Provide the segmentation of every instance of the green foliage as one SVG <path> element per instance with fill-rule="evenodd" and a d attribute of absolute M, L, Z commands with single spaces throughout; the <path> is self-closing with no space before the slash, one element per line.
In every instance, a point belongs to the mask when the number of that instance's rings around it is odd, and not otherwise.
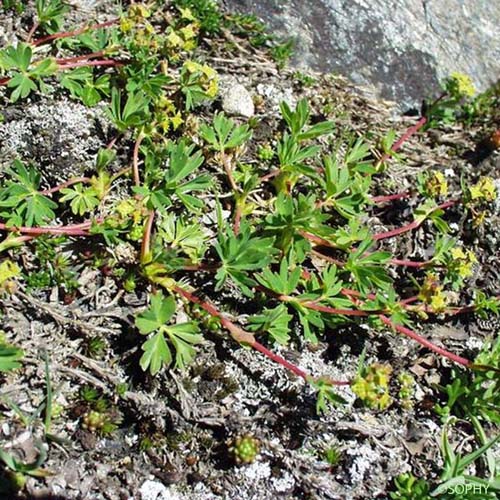
<path fill-rule="evenodd" d="M 415 478 L 412 473 L 403 473 L 396 477 L 394 481 L 397 491 L 390 493 L 390 498 L 394 500 L 431 500 L 429 484 L 424 480 Z"/>
<path fill-rule="evenodd" d="M 221 261 L 221 266 L 218 270 L 216 276 L 217 281 L 216 290 L 220 290 L 228 278 L 239 287 L 243 294 L 252 297 L 254 292 L 249 288 L 256 284 L 255 280 L 249 276 L 249 271 L 261 270 L 273 260 L 273 256 L 277 253 L 273 246 L 274 238 L 268 237 L 258 237 L 253 234 L 250 226 L 244 221 L 237 236 L 229 226 L 220 229 L 217 241 L 214 246 L 218 254 Z"/>
<path fill-rule="evenodd" d="M 64 2 L 60 0 L 36 0 L 35 4 L 36 8 L 39 25 L 47 30 L 50 34 L 60 30 L 62 25 L 64 15 L 70 10 L 68 5 Z"/>
<path fill-rule="evenodd" d="M 500 434 L 488 441 L 478 420 L 474 418 L 474 424 L 481 446 L 469 453 L 463 456 L 456 453 L 448 439 L 448 422 L 443 428 L 441 440 L 441 453 L 443 457 L 444 463 L 442 472 L 440 476 L 440 484 L 431 492 L 431 496 L 444 495 L 452 493 L 451 498 L 454 498 L 453 492 L 454 488 L 468 485 L 477 487 L 474 489 L 470 489 L 466 497 L 468 499 L 492 499 L 496 498 L 500 490 L 495 459 L 489 450 L 500 441 Z M 488 470 L 488 478 L 484 479 L 477 476 L 473 476 L 467 473 L 468 467 L 482 457 L 486 458 L 486 463 Z"/>
<path fill-rule="evenodd" d="M 270 52 L 274 60 L 277 64 L 280 69 L 284 68 L 290 59 L 292 57 L 295 45 L 295 41 L 293 39 L 289 39 L 282 42 L 275 43 L 272 47 Z"/>
<path fill-rule="evenodd" d="M 252 134 L 247 124 L 237 126 L 233 120 L 227 117 L 222 113 L 215 113 L 212 128 L 205 124 L 200 127 L 200 135 L 212 148 L 221 153 L 241 146 L 251 138 Z"/>
<path fill-rule="evenodd" d="M 223 18 L 215 1 L 213 0 L 174 0 L 174 5 L 180 8 L 188 8 L 200 23 L 202 30 L 208 34 L 216 34 L 220 32 L 222 26 Z"/>
<path fill-rule="evenodd" d="M 187 222 L 184 218 L 176 216 L 173 214 L 166 214 L 163 218 L 159 227 L 159 237 L 163 243 L 167 245 L 171 248 L 183 253 L 188 256 L 192 263 L 200 262 L 207 248 L 207 237 L 203 230 L 202 226 L 198 223 L 193 223 Z"/>
<path fill-rule="evenodd" d="M 261 314 L 256 315 L 249 317 L 248 321 L 249 321 L 248 329 L 251 331 L 256 331 L 268 333 L 274 341 L 285 346 L 290 338 L 290 329 L 289 324 L 293 316 L 288 314 L 286 306 L 283 303 L 274 308 L 264 308 Z"/>
<path fill-rule="evenodd" d="M 16 47 L 10 45 L 4 49 L 0 50 L 0 73 L 7 74 L 10 78 L 7 85 L 12 91 L 10 98 L 13 103 L 21 98 L 27 97 L 30 93 L 38 88 L 42 91 L 46 91 L 46 87 L 41 78 L 53 75 L 59 67 L 53 58 L 46 58 L 33 63 L 33 51 L 30 45 L 19 41 Z"/>
<path fill-rule="evenodd" d="M 366 294 L 374 290 L 388 290 L 392 282 L 384 266 L 391 258 L 391 254 L 388 252 L 380 251 L 368 252 L 373 243 L 369 238 L 361 243 L 354 251 L 350 253 L 344 267 L 346 271 L 350 272 L 353 286 L 361 292 Z"/>
<path fill-rule="evenodd" d="M 99 205 L 99 199 L 94 188 L 90 187 L 85 187 L 81 184 L 76 184 L 70 188 L 61 189 L 61 194 L 65 195 L 59 200 L 62 202 L 70 202 L 70 206 L 74 215 L 83 215 L 91 211 Z"/>
<path fill-rule="evenodd" d="M 328 404 L 336 406 L 340 404 L 346 404 L 346 401 L 339 395 L 335 391 L 334 387 L 328 379 L 320 378 L 315 380 L 309 380 L 310 385 L 317 391 L 316 411 L 318 415 L 322 413 L 326 413 L 328 409 Z"/>
<path fill-rule="evenodd" d="M 347 219 L 360 216 L 368 199 L 368 193 L 371 183 L 371 179 L 366 176 L 361 176 L 359 173 L 350 171 L 348 164 L 341 166 L 334 156 L 330 155 L 324 158 L 324 163 L 325 179 L 322 183 L 326 193 L 324 204 L 332 207 L 342 216 Z"/>
<path fill-rule="evenodd" d="M 140 365 L 144 371 L 149 370 L 153 376 L 160 371 L 163 367 L 172 363 L 172 353 L 167 340 L 171 343 L 175 350 L 175 367 L 182 369 L 191 362 L 196 352 L 193 346 L 203 341 L 197 326 L 192 322 L 172 324 L 167 324 L 172 318 L 176 309 L 174 297 L 166 297 L 160 292 L 151 296 L 151 303 L 147 310 L 136 317 L 135 323 L 141 334 L 148 335 L 154 333 L 142 346 L 143 354 L 140 361 Z"/>
<path fill-rule="evenodd" d="M 22 14 L 25 10 L 24 0 L 2 0 L 2 8 L 5 10 L 12 10 L 16 12 L 18 14 Z"/>
<path fill-rule="evenodd" d="M 435 409 L 445 421 L 449 415 L 456 415 L 462 417 L 478 416 L 495 424 L 500 424 L 500 415 L 498 411 L 500 404 L 500 339 L 495 340 L 491 339 L 485 342 L 481 351 L 476 358 L 473 371 L 465 373 L 457 368 L 453 369 L 452 382 L 441 389 L 448 398 L 444 405 L 437 405 Z"/>
<path fill-rule="evenodd" d="M 0 338 L 0 372 L 6 372 L 11 371 L 20 367 L 21 365 L 20 360 L 23 358 L 24 354 L 23 350 L 11 345 L 6 342 L 4 338 Z"/>
<path fill-rule="evenodd" d="M 8 178 L 0 188 L 0 207 L 7 210 L 0 211 L 0 216 L 4 218 L 9 226 L 26 226 L 41 225 L 50 221 L 55 217 L 54 209 L 57 208 L 57 204 L 39 191 L 40 179 L 40 174 L 31 167 L 26 167 L 20 160 L 15 160 L 12 168 L 8 168 L 6 171 Z"/>
<path fill-rule="evenodd" d="M 110 95 L 111 90 L 110 75 L 106 74 L 95 77 L 93 68 L 89 67 L 80 67 L 70 71 L 66 71 L 60 74 L 60 85 L 70 91 L 71 96 L 81 101 L 85 106 L 92 107 L 96 105 Z"/>
<path fill-rule="evenodd" d="M 342 453 L 338 447 L 334 446 L 329 446 L 331 447 L 326 448 L 323 453 L 324 460 L 332 467 L 338 466 L 340 462 L 342 457 Z"/>
<path fill-rule="evenodd" d="M 232 452 L 235 460 L 237 464 L 249 464 L 254 462 L 260 450 L 260 441 L 253 436 L 248 434 L 246 435 L 240 436 L 235 439 L 230 449 Z"/>
<path fill-rule="evenodd" d="M 130 128 L 138 128 L 146 123 L 151 115 L 149 110 L 150 100 L 143 91 L 129 92 L 124 105 L 122 105 L 122 94 L 117 88 L 113 87 L 111 91 L 111 105 L 107 110 L 108 115 L 116 127 L 120 131 L 124 131 Z"/>
<path fill-rule="evenodd" d="M 265 221 L 265 231 L 277 237 L 276 246 L 282 250 L 286 255 L 293 246 L 297 260 L 300 262 L 304 259 L 311 246 L 301 233 L 304 232 L 323 238 L 328 239 L 334 235 L 333 229 L 325 223 L 332 217 L 323 213 L 316 208 L 316 196 L 299 194 L 296 198 L 281 192 L 275 200 L 273 212 L 266 216 Z"/>
<path fill-rule="evenodd" d="M 202 65 L 192 61 L 186 61 L 181 69 L 179 82 L 181 91 L 184 95 L 185 99 L 185 108 L 188 112 L 198 105 L 208 100 L 215 98 L 218 90 L 217 75 L 215 71 L 207 65 Z"/>
<path fill-rule="evenodd" d="M 190 145 L 183 139 L 176 143 L 172 141 L 163 149 L 159 151 L 150 151 L 146 158 L 146 185 L 134 188 L 135 193 L 142 196 L 149 208 L 153 208 L 163 212 L 178 199 L 188 210 L 195 211 L 203 207 L 203 201 L 192 193 L 209 189 L 212 184 L 212 180 L 208 173 L 189 178 L 202 164 L 204 160 L 201 151 L 195 151 L 195 144 Z M 168 168 L 164 168 L 162 156 L 168 161 Z"/>

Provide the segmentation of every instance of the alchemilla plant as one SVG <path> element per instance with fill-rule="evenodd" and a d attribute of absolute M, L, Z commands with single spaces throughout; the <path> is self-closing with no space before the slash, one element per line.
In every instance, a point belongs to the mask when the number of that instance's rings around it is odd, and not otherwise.
<path fill-rule="evenodd" d="M 113 141 L 98 152 L 92 173 L 46 188 L 35 163 L 17 159 L 3 172 L 0 187 L 0 229 L 3 235 L 0 283 L 5 293 L 16 293 L 17 286 L 33 291 L 56 286 L 71 300 L 77 292 L 75 277 L 80 264 L 62 253 L 72 242 L 91 241 L 100 249 L 90 256 L 93 266 L 106 269 L 125 292 L 148 291 L 148 305 L 134 316 L 141 369 L 155 375 L 169 368 L 183 370 L 195 361 L 200 345 L 210 341 L 207 332 L 217 330 L 301 378 L 317 392 L 317 412 L 327 412 L 330 404 L 343 404 L 338 387 L 350 388 L 361 404 L 379 412 L 395 404 L 411 408 L 413 378 L 407 374 L 392 381 L 392 367 L 378 363 L 361 366 L 355 379 L 311 375 L 279 354 L 281 346 L 317 344 L 342 325 L 361 323 L 381 335 L 401 335 L 444 358 L 461 374 L 446 391 L 451 401 L 438 411 L 443 415 L 474 408 L 487 420 L 498 401 L 490 386 L 498 372 L 498 359 L 483 352 L 475 362 L 427 339 L 424 322 L 463 314 L 498 315 L 500 299 L 486 295 L 469 281 L 480 265 L 477 258 L 449 223 L 460 216 L 470 232 L 482 227 L 498 197 L 497 186 L 487 175 L 451 188 L 441 170 L 419 174 L 415 190 L 375 196 L 381 178 L 404 141 L 427 121 L 425 117 L 396 143 L 394 133 L 382 138 L 335 139 L 336 121 L 324 119 L 305 99 L 280 105 L 281 121 L 269 143 L 259 144 L 254 138 L 255 119 L 246 122 L 217 111 L 219 91 L 218 71 L 197 55 L 204 36 L 224 30 L 242 19 L 225 19 L 212 2 L 179 1 L 129 5 L 116 19 L 70 31 L 61 31 L 66 4 L 55 0 L 37 3 L 36 20 L 26 40 L 0 49 L 1 102 L 5 107 L 54 91 L 90 107 L 102 106 L 114 130 Z M 471 94 L 466 79 L 456 75 L 446 84 L 444 97 L 430 108 L 429 123 L 451 116 L 450 107 Z M 370 222 L 375 212 L 399 200 L 411 200 L 412 210 L 397 227 L 376 230 Z M 406 260 L 391 243 L 396 238 L 410 238 L 421 229 L 426 230 L 426 260 Z M 233 447 L 240 463 L 252 463 L 259 450 L 258 442 L 246 437 L 237 439 Z M 0 353 L 0 371 L 15 369 L 23 353 L 5 342 Z M 44 269 L 32 274 L 23 269 L 22 247 L 29 244 Z M 415 488 L 425 497 L 428 487 L 407 477 L 399 479 L 399 491 Z M 87 427 L 97 428 L 107 421 L 94 409 L 84 417 Z M 230 305 L 218 297 L 233 296 Z"/>

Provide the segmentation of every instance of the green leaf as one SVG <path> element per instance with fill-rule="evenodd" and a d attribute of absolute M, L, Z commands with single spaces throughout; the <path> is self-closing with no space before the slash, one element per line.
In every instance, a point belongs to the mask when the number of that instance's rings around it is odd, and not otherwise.
<path fill-rule="evenodd" d="M 239 125 L 237 126 L 233 120 L 225 117 L 224 113 L 218 113 L 214 116 L 212 128 L 204 124 L 200 127 L 200 136 L 217 151 L 222 152 L 236 148 L 242 145 L 250 139 L 252 134 L 247 124 Z"/>
<path fill-rule="evenodd" d="M 25 225 L 30 227 L 34 224 L 39 225 L 46 223 L 55 218 L 54 208 L 57 208 L 57 204 L 47 197 L 41 194 L 38 190 L 40 175 L 32 168 L 27 169 L 22 162 L 15 160 L 12 168 L 5 171 L 10 178 L 5 183 L 6 187 L 0 189 L 0 207 L 5 207 L 10 209 L 0 213 L 0 216 L 6 218 L 9 225 L 21 226 Z"/>
<path fill-rule="evenodd" d="M 277 251 L 273 246 L 274 238 L 265 238 L 253 236 L 249 225 L 244 220 L 240 227 L 240 232 L 236 236 L 231 227 L 227 226 L 226 231 L 219 233 L 218 239 L 214 246 L 221 260 L 222 265 L 218 270 L 216 276 L 217 281 L 216 290 L 220 290 L 224 284 L 227 278 L 231 278 L 240 288 L 245 295 L 253 297 L 253 293 L 249 287 L 254 285 L 255 281 L 247 275 L 248 271 L 252 271 L 262 269 L 270 263 Z"/>
<path fill-rule="evenodd" d="M 172 357 L 171 352 L 165 340 L 163 331 L 160 331 L 143 343 L 142 348 L 144 352 L 140 360 L 140 366 L 144 371 L 149 370 L 152 375 L 157 374 L 162 369 L 164 365 L 169 365 L 172 361 Z"/>
<path fill-rule="evenodd" d="M 169 321 L 175 312 L 176 307 L 174 298 L 172 296 L 164 297 L 161 291 L 151 296 L 151 302 L 149 308 L 145 311 L 137 316 L 135 320 L 135 324 L 142 334 L 148 334 L 158 329 Z"/>
<path fill-rule="evenodd" d="M 122 110 L 122 99 L 120 91 L 113 87 L 111 93 L 111 106 L 106 110 L 108 115 L 114 123 L 118 130 L 124 131 L 130 128 L 137 128 L 144 124 L 149 118 L 150 114 L 149 110 L 150 98 L 141 91 L 127 93 L 127 99 Z"/>
<path fill-rule="evenodd" d="M 92 188 L 84 187 L 83 184 L 77 184 L 70 188 L 64 188 L 60 191 L 64 196 L 59 200 L 62 202 L 70 201 L 70 207 L 74 215 L 83 215 L 86 213 L 90 212 L 99 205 L 99 200 L 96 191 Z"/>
<path fill-rule="evenodd" d="M 10 98 L 12 102 L 16 102 L 20 98 L 24 98 L 28 96 L 31 92 L 37 89 L 36 85 L 27 75 L 20 73 L 16 73 L 6 85 L 10 88 L 14 88 Z"/>
<path fill-rule="evenodd" d="M 22 72 L 27 72 L 32 58 L 32 50 L 30 45 L 23 42 L 19 42 L 16 47 L 10 46 L 0 51 L 0 67 L 6 70 L 17 69 Z"/>
<path fill-rule="evenodd" d="M 176 368 L 183 369 L 191 362 L 196 354 L 196 349 L 192 346 L 202 342 L 203 338 L 199 333 L 199 328 L 194 323 L 191 322 L 187 323 L 183 323 L 165 327 L 165 331 L 169 336 L 170 340 L 176 349 Z"/>
<path fill-rule="evenodd" d="M 0 341 L 0 372 L 5 372 L 13 370 L 21 366 L 19 360 L 23 358 L 24 354 L 23 350 L 13 346 L 8 345 L 4 341 Z"/>
<path fill-rule="evenodd" d="M 289 295 L 295 291 L 300 280 L 301 276 L 301 271 L 300 267 L 292 267 L 287 258 L 283 258 L 280 264 L 280 269 L 279 273 L 275 273 L 268 268 L 264 269 L 262 273 L 255 276 L 256 280 L 261 284 L 272 291 L 282 295 Z M 292 268 L 291 272 L 288 268 Z"/>
<path fill-rule="evenodd" d="M 293 317 L 292 315 L 288 314 L 286 304 L 280 304 L 280 305 L 272 309 L 265 308 L 261 314 L 252 316 L 249 319 L 248 329 L 252 331 L 260 331 L 267 332 L 278 344 L 286 345 L 290 339 L 289 332 L 290 332 L 289 323 Z"/>

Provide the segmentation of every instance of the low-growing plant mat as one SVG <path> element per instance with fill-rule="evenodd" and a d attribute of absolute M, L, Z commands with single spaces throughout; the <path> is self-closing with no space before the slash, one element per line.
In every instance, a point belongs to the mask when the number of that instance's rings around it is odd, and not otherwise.
<path fill-rule="evenodd" d="M 255 18 L 222 12 L 212 2 L 188 0 L 117 6 L 110 2 L 81 2 L 71 7 L 56 0 L 31 2 L 4 0 L 1 12 L 0 91 L 0 202 L 1 260 L 0 424 L 1 498 L 128 499 L 253 499 L 496 498 L 499 489 L 498 454 L 500 344 L 498 315 L 500 288 L 499 86 L 477 97 L 465 75 L 452 75 L 443 85 L 443 94 L 425 105 L 421 116 L 402 115 L 394 103 L 376 101 L 340 76 L 299 72 L 285 67 L 290 44 L 272 38 Z"/>

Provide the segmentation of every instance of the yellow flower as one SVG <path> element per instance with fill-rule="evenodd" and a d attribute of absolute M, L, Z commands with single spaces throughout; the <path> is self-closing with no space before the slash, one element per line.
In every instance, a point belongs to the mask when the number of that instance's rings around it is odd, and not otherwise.
<path fill-rule="evenodd" d="M 196 34 L 194 30 L 192 25 L 188 25 L 188 26 L 181 28 L 180 31 L 181 32 L 183 37 L 185 40 L 189 40 L 196 37 Z"/>
<path fill-rule="evenodd" d="M 181 114 L 182 113 L 178 112 L 172 117 L 171 117 L 170 121 L 174 130 L 176 130 L 184 121 L 182 118 Z"/>
<path fill-rule="evenodd" d="M 195 18 L 192 13 L 192 12 L 189 8 L 185 8 L 179 7 L 179 10 L 181 14 L 181 18 L 192 21 L 196 20 L 195 19 Z"/>
<path fill-rule="evenodd" d="M 10 260 L 5 258 L 0 265 L 0 291 L 9 291 L 11 287 L 11 283 L 10 280 L 20 275 L 21 271 L 18 265 Z"/>
<path fill-rule="evenodd" d="M 447 297 L 442 291 L 440 286 L 434 293 L 431 298 L 430 302 L 430 306 L 433 312 L 437 313 L 442 312 L 446 309 L 447 305 Z"/>
<path fill-rule="evenodd" d="M 450 74 L 449 87 L 452 92 L 464 97 L 473 97 L 476 91 L 473 83 L 471 79 L 468 75 L 462 73 L 454 72 Z"/>
<path fill-rule="evenodd" d="M 141 4 L 133 4 L 130 8 L 129 10 L 130 16 L 135 18 L 137 19 L 141 19 L 146 18 L 150 16 L 150 12 L 148 8 L 145 6 Z"/>
<path fill-rule="evenodd" d="M 181 37 L 173 31 L 171 31 L 167 36 L 166 38 L 167 42 L 170 47 L 181 47 L 184 43 Z"/>
<path fill-rule="evenodd" d="M 448 187 L 447 182 L 444 176 L 441 172 L 437 171 L 426 181 L 426 188 L 429 194 L 434 197 L 443 196 L 447 195 L 448 191 Z"/>
<path fill-rule="evenodd" d="M 491 201 L 495 200 L 496 196 L 496 190 L 495 185 L 491 177 L 481 177 L 477 183 L 469 188 L 470 195 L 472 200 L 483 199 L 487 201 Z"/>
<path fill-rule="evenodd" d="M 200 64 L 196 62 L 191 60 L 187 60 L 186 62 L 185 60 L 183 67 L 188 71 L 191 73 L 195 73 L 196 72 L 201 71 L 201 66 Z"/>
<path fill-rule="evenodd" d="M 383 409 L 390 405 L 392 400 L 389 394 L 389 388 L 390 376 L 392 372 L 392 368 L 388 365 L 374 364 L 367 367 L 364 371 L 364 373 L 356 378 L 351 386 L 354 393 L 369 407 L 379 409 Z"/>
<path fill-rule="evenodd" d="M 452 266 L 456 271 L 461 278 L 466 278 L 472 275 L 473 273 L 472 269 L 474 264 L 477 263 L 477 259 L 473 252 L 468 249 L 465 253 L 461 247 L 455 247 L 450 252 L 451 256 L 453 259 Z"/>
<path fill-rule="evenodd" d="M 132 20 L 126 17 L 122 17 L 120 20 L 120 29 L 123 33 L 127 33 L 131 31 L 135 24 Z"/>
<path fill-rule="evenodd" d="M 209 66 L 205 64 L 201 67 L 201 70 L 209 79 L 217 77 L 217 74 L 215 70 Z"/>
<path fill-rule="evenodd" d="M 212 79 L 214 80 L 211 80 L 206 91 L 207 96 L 213 98 L 217 95 L 218 89 L 218 84 L 216 79 Z"/>

